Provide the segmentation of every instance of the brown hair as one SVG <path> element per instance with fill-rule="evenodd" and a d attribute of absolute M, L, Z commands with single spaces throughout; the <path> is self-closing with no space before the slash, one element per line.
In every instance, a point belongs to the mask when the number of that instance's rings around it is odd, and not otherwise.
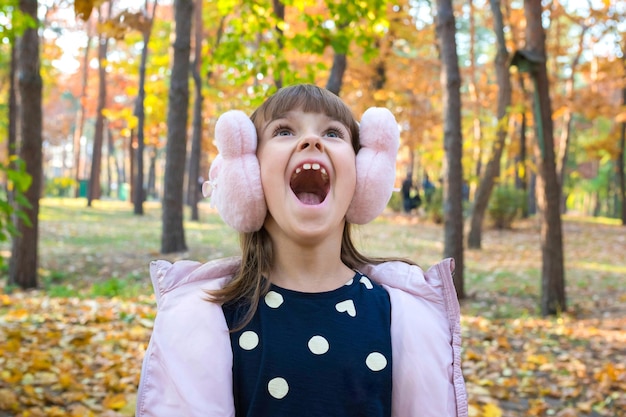
<path fill-rule="evenodd" d="M 251 320 L 255 313 L 261 298 L 269 291 L 270 283 L 268 277 L 273 259 L 273 250 L 270 238 L 263 226 L 259 231 L 240 234 L 240 245 L 242 252 L 241 266 L 229 283 L 220 290 L 211 291 L 210 296 L 211 301 L 224 304 L 232 303 L 243 304 L 248 308 L 243 320 L 231 331 L 240 330 Z M 305 112 L 322 113 L 344 124 L 350 132 L 353 147 L 356 153 L 360 149 L 358 124 L 351 111 L 341 99 L 329 91 L 313 85 L 303 84 L 280 89 L 250 115 L 258 134 L 263 129 L 265 124 L 283 116 L 289 111 L 299 109 Z M 358 269 L 367 264 L 378 264 L 392 259 L 367 257 L 359 252 L 353 243 L 351 235 L 352 225 L 346 221 L 343 229 L 340 260 L 349 268 Z M 404 259 L 393 259 L 406 262 L 413 263 Z"/>

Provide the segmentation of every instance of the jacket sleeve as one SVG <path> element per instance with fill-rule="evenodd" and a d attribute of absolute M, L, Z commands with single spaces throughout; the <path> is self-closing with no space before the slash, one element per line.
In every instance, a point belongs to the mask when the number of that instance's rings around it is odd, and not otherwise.
<path fill-rule="evenodd" d="M 460 311 L 453 284 L 451 272 L 454 267 L 452 260 L 446 260 L 423 273 L 419 267 L 400 262 L 389 262 L 373 266 L 364 270 L 370 277 L 384 286 L 390 295 L 392 312 L 393 385 L 392 410 L 392 417 L 401 417 L 417 415 L 425 417 L 467 417 L 467 399 L 463 377 L 461 372 Z"/>
<path fill-rule="evenodd" d="M 220 305 L 207 301 L 206 290 L 220 288 L 228 277 L 215 278 L 215 268 L 208 268 L 195 262 L 183 261 L 172 264 L 166 261 L 156 261 L 151 264 L 151 276 L 157 297 L 158 309 L 151 338 L 144 358 L 137 400 L 136 417 L 167 417 L 176 416 L 229 417 L 234 416 L 232 385 L 232 353 L 227 325 Z"/>

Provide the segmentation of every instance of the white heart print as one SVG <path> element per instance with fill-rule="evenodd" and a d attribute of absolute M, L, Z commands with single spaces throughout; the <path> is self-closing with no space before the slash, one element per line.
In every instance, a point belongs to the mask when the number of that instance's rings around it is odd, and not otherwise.
<path fill-rule="evenodd" d="M 346 300 L 336 304 L 336 310 L 341 313 L 345 312 L 349 314 L 352 317 L 356 317 L 356 309 L 353 301 L 351 300 Z"/>
<path fill-rule="evenodd" d="M 370 280 L 366 277 L 361 277 L 360 282 L 365 285 L 366 288 L 368 289 L 372 289 L 373 287 L 373 286 Z"/>

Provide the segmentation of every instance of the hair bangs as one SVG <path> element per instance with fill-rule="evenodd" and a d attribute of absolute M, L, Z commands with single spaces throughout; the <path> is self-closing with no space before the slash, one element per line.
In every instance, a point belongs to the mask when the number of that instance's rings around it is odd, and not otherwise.
<path fill-rule="evenodd" d="M 352 142 L 355 152 L 359 150 L 359 130 L 358 125 L 351 110 L 338 96 L 327 90 L 314 85 L 304 84 L 281 88 L 275 94 L 270 97 L 250 116 L 256 128 L 257 132 L 261 132 L 265 124 L 282 117 L 290 111 L 296 110 L 300 110 L 306 113 L 320 113 L 340 122 L 347 127 L 350 133 Z"/>

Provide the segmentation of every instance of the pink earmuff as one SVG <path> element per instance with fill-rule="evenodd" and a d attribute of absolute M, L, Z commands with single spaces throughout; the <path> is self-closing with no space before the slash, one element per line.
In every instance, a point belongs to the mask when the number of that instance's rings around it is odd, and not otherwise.
<path fill-rule="evenodd" d="M 261 182 L 259 161 L 256 157 L 257 138 L 255 128 L 249 117 L 241 111 L 233 110 L 225 113 L 218 119 L 215 130 L 215 139 L 219 154 L 212 163 L 209 173 L 209 181 L 202 185 L 204 197 L 210 196 L 212 205 L 216 208 L 224 221 L 239 232 L 253 232 L 262 228 L 267 212 L 267 208 Z M 356 154 L 356 171 L 357 177 L 356 190 L 346 216 L 347 222 L 355 224 L 365 224 L 377 217 L 385 208 L 391 196 L 395 180 L 396 157 L 399 146 L 399 131 L 394 116 L 386 108 L 369 108 L 363 115 L 359 128 L 361 150 Z"/>

